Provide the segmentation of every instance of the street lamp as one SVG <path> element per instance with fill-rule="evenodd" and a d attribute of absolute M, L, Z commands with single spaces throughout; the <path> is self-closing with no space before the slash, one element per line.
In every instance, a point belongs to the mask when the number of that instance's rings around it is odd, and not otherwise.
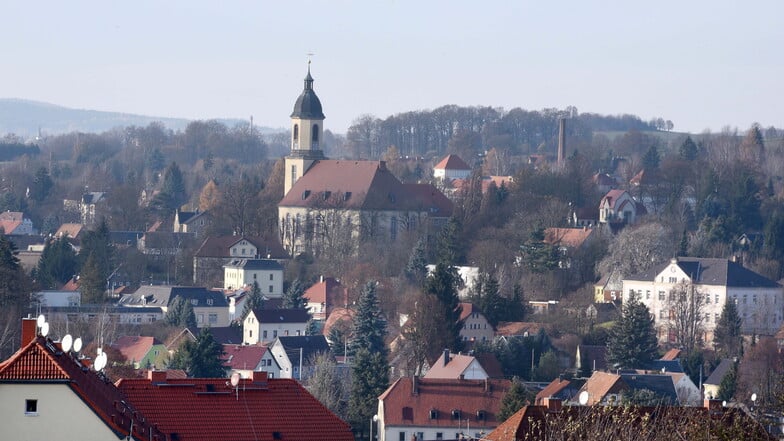
<path fill-rule="evenodd" d="M 376 414 L 374 414 L 371 419 L 370 423 L 369 434 L 369 441 L 373 441 L 373 423 L 377 421 L 378 421 L 378 415 Z"/>

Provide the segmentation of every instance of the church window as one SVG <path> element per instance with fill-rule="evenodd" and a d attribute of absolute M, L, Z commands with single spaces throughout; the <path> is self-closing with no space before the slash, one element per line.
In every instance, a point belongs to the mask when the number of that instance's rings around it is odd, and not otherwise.
<path fill-rule="evenodd" d="M 314 145 L 318 145 L 319 139 L 319 128 L 318 124 L 313 124 L 312 131 L 312 140 Z"/>
<path fill-rule="evenodd" d="M 299 129 L 298 125 L 296 124 L 295 123 L 293 130 L 293 137 L 294 141 L 298 141 Z"/>
<path fill-rule="evenodd" d="M 297 167 L 296 165 L 292 165 L 291 168 L 291 177 L 292 185 L 297 179 Z"/>

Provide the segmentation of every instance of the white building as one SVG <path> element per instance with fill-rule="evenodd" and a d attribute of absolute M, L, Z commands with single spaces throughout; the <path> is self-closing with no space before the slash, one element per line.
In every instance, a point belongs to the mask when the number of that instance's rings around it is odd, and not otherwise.
<path fill-rule="evenodd" d="M 262 294 L 267 297 L 274 298 L 282 297 L 283 293 L 283 285 L 284 271 L 282 266 L 277 261 L 269 259 L 237 259 L 232 261 L 228 264 L 224 265 L 224 290 L 231 290 L 253 285 L 255 281 L 258 285 Z"/>
<path fill-rule="evenodd" d="M 735 302 L 742 321 L 742 333 L 748 335 L 756 334 L 774 335 L 784 322 L 784 291 L 781 285 L 744 267 L 740 263 L 727 259 L 678 257 L 642 273 L 623 279 L 623 298 L 625 302 L 633 294 L 649 308 L 655 319 L 659 339 L 663 342 L 671 341 L 675 338 L 673 330 L 676 309 L 682 292 L 700 296 L 702 323 L 706 342 L 711 342 L 725 302 L 730 301 Z"/>
<path fill-rule="evenodd" d="M 306 309 L 253 309 L 246 317 L 243 323 L 243 344 L 249 345 L 262 344 L 266 344 L 281 336 L 304 336 L 306 332 L 308 322 L 310 317 Z"/>
<path fill-rule="evenodd" d="M 472 171 L 470 166 L 461 158 L 457 155 L 451 154 L 443 158 L 439 163 L 434 166 L 433 171 L 434 178 L 444 180 L 461 179 L 465 179 L 469 177 Z"/>

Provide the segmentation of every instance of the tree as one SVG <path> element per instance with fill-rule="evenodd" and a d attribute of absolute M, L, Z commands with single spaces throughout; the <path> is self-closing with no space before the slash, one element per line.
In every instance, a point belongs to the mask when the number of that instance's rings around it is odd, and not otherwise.
<path fill-rule="evenodd" d="M 718 393 L 716 398 L 723 401 L 728 401 L 732 400 L 735 394 L 737 387 L 738 378 L 737 377 L 737 363 L 733 363 L 731 367 L 722 379 L 720 383 Z"/>
<path fill-rule="evenodd" d="M 740 148 L 741 159 L 752 164 L 758 164 L 765 159 L 765 149 L 764 140 L 760 126 L 755 123 L 749 130 L 741 143 Z"/>
<path fill-rule="evenodd" d="M 80 289 L 83 304 L 98 304 L 106 301 L 105 293 L 107 288 L 107 280 L 101 264 L 95 254 L 90 254 L 81 269 L 79 280 Z"/>
<path fill-rule="evenodd" d="M 445 263 L 448 265 L 459 265 L 465 262 L 465 252 L 463 248 L 464 242 L 462 236 L 462 226 L 459 220 L 453 216 L 447 222 L 438 235 L 436 247 L 436 261 Z"/>
<path fill-rule="evenodd" d="M 559 376 L 561 369 L 559 365 L 558 358 L 554 351 L 548 351 L 541 355 L 537 366 L 534 371 L 533 376 L 534 381 L 551 381 Z"/>
<path fill-rule="evenodd" d="M 221 193 L 217 186 L 216 182 L 211 178 L 204 186 L 199 196 L 199 210 L 203 212 L 206 211 L 215 209 L 221 201 Z"/>
<path fill-rule="evenodd" d="M 728 299 L 723 306 L 721 315 L 715 328 L 713 342 L 716 350 L 720 357 L 725 358 L 730 358 L 742 355 L 741 317 L 738 312 L 735 302 L 730 299 Z"/>
<path fill-rule="evenodd" d="M 307 301 L 304 296 L 305 287 L 301 280 L 297 278 L 291 284 L 284 294 L 282 304 L 283 308 L 290 309 L 298 309 L 305 308 Z"/>
<path fill-rule="evenodd" d="M 31 283 L 20 264 L 19 260 L 16 256 L 16 247 L 4 234 L 0 233 L 0 306 L 10 309 L 26 307 L 29 300 L 28 296 L 32 288 Z"/>
<path fill-rule="evenodd" d="M 349 350 L 351 354 L 355 353 L 361 349 L 367 349 L 371 354 L 380 353 L 386 360 L 387 354 L 387 349 L 385 344 L 386 330 L 387 322 L 381 311 L 376 291 L 377 282 L 371 280 L 365 284 L 358 300 L 356 312 L 354 318 L 354 324 L 352 332 L 353 337 L 350 344 Z"/>
<path fill-rule="evenodd" d="M 674 332 L 675 338 L 678 345 L 688 354 L 702 346 L 703 323 L 705 299 L 705 295 L 689 283 L 680 283 L 672 288 L 669 293 L 669 308 L 671 316 L 671 328 Z"/>
<path fill-rule="evenodd" d="M 679 154 L 680 158 L 686 161 L 693 161 L 697 158 L 698 152 L 698 148 L 689 135 L 681 145 L 679 149 Z"/>
<path fill-rule="evenodd" d="M 607 347 L 607 360 L 610 366 L 615 366 L 623 368 L 644 368 L 657 356 L 658 348 L 654 321 L 647 306 L 639 301 L 634 295 L 630 295 L 623 306 L 621 316 L 615 323 L 611 329 Z"/>
<path fill-rule="evenodd" d="M 171 326 L 195 328 L 197 324 L 193 307 L 187 300 L 177 295 L 171 302 L 167 310 L 165 318 L 166 323 Z"/>
<path fill-rule="evenodd" d="M 215 341 L 209 328 L 204 327 L 195 341 L 187 341 L 183 343 L 175 354 L 170 363 L 170 368 L 179 369 L 184 369 L 187 373 L 188 377 L 195 378 L 218 378 L 225 377 L 226 371 L 221 358 L 224 354 L 222 346 Z"/>
<path fill-rule="evenodd" d="M 609 247 L 607 256 L 598 264 L 598 273 L 603 274 L 610 274 L 614 268 L 624 277 L 640 273 L 672 257 L 677 249 L 678 242 L 671 228 L 659 223 L 648 223 L 635 227 L 626 227 L 617 235 Z"/>
<path fill-rule="evenodd" d="M 42 202 L 49 194 L 54 185 L 52 180 L 46 167 L 41 167 L 36 171 L 33 185 L 30 190 L 30 198 L 38 202 Z"/>
<path fill-rule="evenodd" d="M 66 282 L 78 273 L 78 261 L 77 256 L 66 236 L 47 241 L 34 272 L 34 276 L 43 289 L 55 289 L 58 285 Z"/>
<path fill-rule="evenodd" d="M 541 273 L 558 268 L 560 257 L 557 247 L 544 242 L 545 235 L 544 228 L 537 228 L 531 232 L 528 240 L 521 248 L 523 262 L 530 271 L 537 273 Z"/>
<path fill-rule="evenodd" d="M 647 152 L 645 154 L 642 159 L 642 164 L 644 169 L 650 171 L 658 168 L 661 160 L 661 158 L 656 145 L 651 145 Z"/>
<path fill-rule="evenodd" d="M 352 384 L 348 407 L 348 419 L 352 427 L 364 432 L 368 427 L 371 416 L 377 412 L 378 404 L 378 396 L 384 392 L 389 385 L 388 370 L 388 362 L 383 353 L 379 352 L 372 353 L 365 348 L 361 348 L 355 353 L 352 368 Z"/>
<path fill-rule="evenodd" d="M 151 203 L 151 206 L 155 209 L 162 215 L 170 215 L 173 211 L 181 206 L 188 198 L 182 173 L 176 162 L 172 162 L 165 170 L 161 190 Z"/>
<path fill-rule="evenodd" d="M 251 292 L 248 294 L 248 298 L 245 300 L 241 318 L 241 321 L 244 321 L 247 316 L 251 311 L 263 309 L 263 296 L 257 281 L 254 281 Z"/>
<path fill-rule="evenodd" d="M 427 267 L 425 244 L 424 240 L 420 238 L 417 242 L 404 269 L 404 274 L 409 283 L 416 286 L 421 286 L 423 283 L 427 274 Z"/>
<path fill-rule="evenodd" d="M 457 283 L 459 277 L 456 270 L 443 262 L 439 262 L 431 274 L 426 278 L 424 286 L 424 295 L 434 299 L 436 308 L 430 312 L 430 317 L 423 316 L 420 318 L 432 321 L 436 332 L 428 337 L 432 350 L 427 355 L 434 358 L 442 349 L 449 349 L 454 352 L 459 352 L 462 347 L 460 332 L 462 325 L 459 320 L 461 315 L 461 310 L 457 293 Z M 422 325 L 417 322 L 417 326 Z"/>
<path fill-rule="evenodd" d="M 346 419 L 347 389 L 343 379 L 337 372 L 338 368 L 332 355 L 323 353 L 319 353 L 316 357 L 314 361 L 315 368 L 312 374 L 308 379 L 306 387 L 310 393 L 326 407 L 341 418 Z"/>
<path fill-rule="evenodd" d="M 496 419 L 499 421 L 505 421 L 523 407 L 533 403 L 535 399 L 535 395 L 530 391 L 529 391 L 518 377 L 514 377 L 510 388 L 502 399 L 500 409 Z"/>

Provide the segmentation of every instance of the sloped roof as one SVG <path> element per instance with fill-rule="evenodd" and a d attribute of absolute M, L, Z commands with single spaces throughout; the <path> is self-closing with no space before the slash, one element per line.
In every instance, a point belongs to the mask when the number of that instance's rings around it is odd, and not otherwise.
<path fill-rule="evenodd" d="M 344 320 L 348 321 L 349 325 L 353 327 L 353 319 L 355 312 L 351 309 L 344 308 L 340 307 L 335 307 L 332 311 L 327 318 L 324 325 L 323 332 L 324 335 L 329 335 L 330 330 L 334 326 L 339 322 Z"/>
<path fill-rule="evenodd" d="M 605 204 L 605 203 L 609 205 L 609 207 L 617 211 L 616 205 L 618 201 L 624 194 L 629 194 L 625 190 L 613 189 L 608 192 L 602 199 L 600 206 Z"/>
<path fill-rule="evenodd" d="M 681 351 L 680 349 L 674 348 L 669 350 L 659 359 L 662 360 L 675 360 L 679 359 Z"/>
<path fill-rule="evenodd" d="M 472 426 L 482 427 L 495 426 L 499 423 L 496 416 L 500 408 L 502 399 L 512 384 L 509 380 L 490 379 L 486 380 L 460 380 L 417 378 L 403 377 L 394 382 L 378 399 L 384 402 L 384 422 L 386 426 L 434 426 L 456 425 L 451 416 L 452 410 L 460 410 L 462 420 L 470 420 Z M 477 421 L 477 413 L 484 410 L 485 420 Z M 430 420 L 430 410 L 437 410 L 437 418 Z M 416 393 L 413 385 L 416 381 Z"/>
<path fill-rule="evenodd" d="M 684 373 L 683 368 L 679 359 L 669 360 L 659 359 L 657 360 L 653 360 L 646 366 L 647 370 L 654 371 L 665 372 L 680 373 Z"/>
<path fill-rule="evenodd" d="M 138 290 L 130 294 L 123 295 L 118 303 L 123 306 L 129 306 L 136 307 L 143 306 L 150 307 L 154 306 L 163 307 L 168 307 L 176 297 L 181 297 L 190 303 L 195 307 L 219 307 L 223 306 L 228 307 L 228 302 L 222 291 L 216 291 L 201 287 L 163 286 L 142 285 Z"/>
<path fill-rule="evenodd" d="M 689 276 L 694 284 L 734 287 L 755 288 L 778 288 L 782 286 L 777 283 L 741 265 L 728 259 L 714 258 L 677 257 L 676 262 L 679 268 Z M 647 271 L 628 277 L 627 280 L 648 281 L 652 280 L 673 262 L 669 261 L 655 266 Z"/>
<path fill-rule="evenodd" d="M 479 362 L 485 370 L 489 378 L 496 378 L 500 379 L 504 378 L 503 368 L 500 362 L 493 353 L 487 352 L 483 353 L 475 354 L 475 357 Z"/>
<path fill-rule="evenodd" d="M 288 259 L 289 257 L 285 251 L 277 238 L 256 236 L 217 236 L 215 237 L 209 237 L 204 240 L 195 253 L 195 257 L 207 257 L 230 258 L 230 250 L 233 245 L 244 239 L 256 246 L 261 256 L 268 256 L 273 259 Z"/>
<path fill-rule="evenodd" d="M 734 361 L 730 359 L 723 359 L 710 375 L 703 383 L 707 385 L 720 385 L 723 379 L 731 369 L 734 365 Z"/>
<path fill-rule="evenodd" d="M 362 161 L 320 160 L 315 162 L 301 178 L 297 180 L 290 190 L 279 203 L 280 207 L 326 208 L 364 210 L 415 211 L 429 211 L 431 216 L 446 217 L 451 215 L 451 202 L 430 184 L 403 184 L 388 170 L 384 161 Z"/>
<path fill-rule="evenodd" d="M 8 220 L 0 219 L 0 227 L 3 233 L 7 233 L 9 234 L 13 233 L 15 229 L 19 227 L 22 223 L 22 220 Z"/>
<path fill-rule="evenodd" d="M 130 403 L 138 409 L 150 420 L 155 422 L 159 430 L 167 435 L 168 440 L 177 439 L 181 441 L 209 441 L 227 439 L 235 441 L 312 440 L 337 441 L 354 441 L 349 425 L 328 410 L 303 387 L 291 379 L 267 379 L 265 374 L 263 380 L 242 379 L 235 390 L 225 378 L 169 380 L 153 382 L 147 379 L 122 379 L 117 384 L 118 388 L 126 394 Z"/>
<path fill-rule="evenodd" d="M 455 170 L 471 170 L 471 167 L 461 158 L 455 154 L 450 154 L 445 157 L 437 164 L 433 167 L 434 169 Z"/>
<path fill-rule="evenodd" d="M 155 344 L 161 344 L 157 342 L 154 337 L 148 336 L 120 336 L 111 346 L 117 349 L 125 358 L 129 362 L 140 362 L 147 354 Z"/>
<path fill-rule="evenodd" d="M 313 359 L 317 354 L 324 353 L 329 353 L 330 348 L 326 338 L 322 335 L 315 335 L 313 336 L 279 336 L 277 339 L 285 350 L 290 361 L 295 365 L 299 364 L 300 360 L 300 353 L 299 349 L 301 349 L 303 364 L 307 364 L 308 361 Z"/>
<path fill-rule="evenodd" d="M 567 380 L 560 378 L 556 378 L 537 394 L 535 400 L 535 404 L 543 404 L 544 399 L 552 397 L 566 401 L 571 399 L 576 395 L 580 388 L 585 383 L 578 380 Z"/>
<path fill-rule="evenodd" d="M 550 245 L 559 246 L 563 246 L 576 249 L 582 246 L 589 237 L 593 234 L 594 230 L 589 228 L 553 228 L 555 227 L 545 229 L 543 242 Z"/>
<path fill-rule="evenodd" d="M 287 309 L 283 308 L 279 309 L 262 309 L 252 309 L 254 314 L 259 323 L 265 324 L 272 323 L 305 323 L 311 318 L 305 308 L 298 309 Z"/>
<path fill-rule="evenodd" d="M 243 334 L 242 336 L 243 329 L 239 326 L 228 326 L 224 327 L 210 327 L 210 331 L 215 342 L 225 345 L 234 344 L 241 344 L 243 340 Z M 188 328 L 192 335 L 197 336 L 200 334 L 201 330 L 196 327 Z"/>
<path fill-rule="evenodd" d="M 223 344 L 224 355 L 222 358 L 226 367 L 236 370 L 254 370 L 259 364 L 263 356 L 267 352 L 268 348 L 264 346 L 256 345 Z"/>
<path fill-rule="evenodd" d="M 306 290 L 303 295 L 310 303 L 323 303 L 328 306 L 345 305 L 347 301 L 347 290 L 337 279 L 330 277 L 326 277 L 321 281 L 313 285 Z"/>
<path fill-rule="evenodd" d="M 465 372 L 475 359 L 475 357 L 468 355 L 448 353 L 448 351 L 444 351 L 438 359 L 431 366 L 424 377 L 424 378 L 435 379 L 439 378 L 444 379 L 459 379 Z M 446 363 L 444 361 L 445 355 L 449 358 Z"/>
<path fill-rule="evenodd" d="M 577 350 L 580 356 L 581 363 L 587 363 L 591 369 L 599 370 L 603 370 L 607 369 L 606 358 L 606 346 L 596 345 L 578 345 Z"/>
<path fill-rule="evenodd" d="M 679 402 L 672 377 L 668 375 L 638 374 L 631 374 L 621 373 L 621 380 L 628 386 L 630 390 L 641 390 L 646 389 L 655 393 L 657 397 L 666 398 L 670 404 L 676 404 Z"/>
<path fill-rule="evenodd" d="M 588 392 L 588 405 L 592 405 L 601 402 L 606 395 L 611 392 L 619 392 L 625 385 L 619 385 L 620 375 L 605 372 L 595 371 L 589 379 L 588 379 L 580 390 L 580 394 L 583 390 Z"/>
<path fill-rule="evenodd" d="M 549 328 L 549 324 L 534 322 L 499 322 L 496 328 L 496 335 L 509 337 L 516 336 L 524 336 L 526 333 L 531 336 L 538 334 L 540 330 Z"/>
<path fill-rule="evenodd" d="M 83 228 L 83 224 L 73 223 L 63 223 L 58 229 L 55 234 L 55 237 L 61 237 L 65 235 L 72 239 L 77 239 Z"/>
<path fill-rule="evenodd" d="M 118 413 L 117 404 L 126 400 L 126 396 L 110 382 L 104 379 L 78 361 L 70 352 L 66 353 L 60 350 L 59 345 L 43 337 L 37 337 L 24 346 L 8 359 L 0 364 L 0 383 L 13 383 L 17 382 L 51 384 L 55 383 L 66 384 L 93 412 L 98 418 L 120 437 L 128 436 L 131 423 L 129 417 L 113 418 Z M 153 434 L 157 433 L 148 423 L 144 423 L 143 418 L 134 420 L 133 427 L 144 429 L 145 436 L 151 429 Z"/>
<path fill-rule="evenodd" d="M 310 73 L 310 66 L 308 66 L 308 72 L 304 80 L 304 86 L 303 90 L 296 100 L 291 117 L 293 118 L 318 119 L 322 120 L 325 119 L 322 109 L 321 103 L 313 88 L 314 81 Z"/>
<path fill-rule="evenodd" d="M 469 317 L 474 313 L 483 314 L 480 308 L 472 303 L 468 302 L 460 302 L 459 305 L 461 309 L 461 313 L 459 321 L 463 321 Z"/>

